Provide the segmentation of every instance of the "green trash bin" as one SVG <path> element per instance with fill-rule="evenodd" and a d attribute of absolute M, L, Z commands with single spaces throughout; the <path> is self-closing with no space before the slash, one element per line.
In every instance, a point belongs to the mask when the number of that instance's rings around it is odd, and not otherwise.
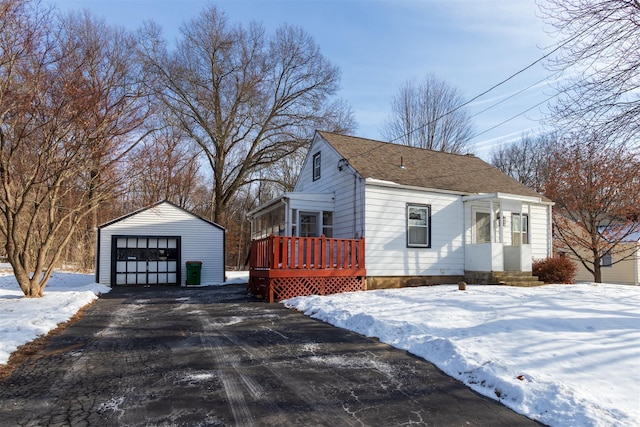
<path fill-rule="evenodd" d="M 186 266 L 187 276 L 186 285 L 201 285 L 201 273 L 202 261 L 187 261 Z"/>

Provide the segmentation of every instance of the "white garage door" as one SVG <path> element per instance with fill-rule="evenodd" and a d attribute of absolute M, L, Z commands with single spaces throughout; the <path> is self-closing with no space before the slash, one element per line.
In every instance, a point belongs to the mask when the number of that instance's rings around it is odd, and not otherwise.
<path fill-rule="evenodd" d="M 179 283 L 180 253 L 180 237 L 148 237 L 126 236 L 113 236 L 112 243 L 116 245 L 112 260 L 116 285 L 174 285 Z"/>

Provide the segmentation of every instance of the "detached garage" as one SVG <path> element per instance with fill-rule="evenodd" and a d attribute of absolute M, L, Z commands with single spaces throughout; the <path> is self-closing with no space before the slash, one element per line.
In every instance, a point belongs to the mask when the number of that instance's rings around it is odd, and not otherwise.
<path fill-rule="evenodd" d="M 167 201 L 163 201 L 154 205 L 121 217 L 98 227 L 96 251 L 96 282 L 110 286 L 125 285 L 184 285 L 187 281 L 187 263 L 201 262 L 200 271 L 200 285 L 222 284 L 225 279 L 225 229 L 214 223 L 206 220 Z"/>

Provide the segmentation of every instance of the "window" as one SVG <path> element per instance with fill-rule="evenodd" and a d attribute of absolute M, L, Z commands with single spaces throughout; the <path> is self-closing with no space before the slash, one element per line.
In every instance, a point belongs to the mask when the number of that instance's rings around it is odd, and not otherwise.
<path fill-rule="evenodd" d="M 407 247 L 430 247 L 430 206 L 426 205 L 407 205 Z"/>
<path fill-rule="evenodd" d="M 490 212 L 475 212 L 475 243 L 491 243 L 491 235 Z"/>
<path fill-rule="evenodd" d="M 323 227 L 323 235 L 328 238 L 332 238 L 333 236 L 333 212 L 331 211 L 323 211 L 322 219 L 323 223 L 322 225 Z"/>
<path fill-rule="evenodd" d="M 320 179 L 321 175 L 321 153 L 319 152 L 313 155 L 313 181 Z"/>
<path fill-rule="evenodd" d="M 318 232 L 319 212 L 300 212 L 300 237 L 318 237 Z"/>
<path fill-rule="evenodd" d="M 528 235 L 528 215 L 524 214 L 514 213 L 512 215 L 512 245 L 529 244 Z"/>
<path fill-rule="evenodd" d="M 291 212 L 291 235 L 293 236 L 297 236 L 297 209 L 292 209 Z"/>
<path fill-rule="evenodd" d="M 612 256 L 610 253 L 606 253 L 601 255 L 600 262 L 601 267 L 612 267 L 613 262 L 612 257 Z"/>

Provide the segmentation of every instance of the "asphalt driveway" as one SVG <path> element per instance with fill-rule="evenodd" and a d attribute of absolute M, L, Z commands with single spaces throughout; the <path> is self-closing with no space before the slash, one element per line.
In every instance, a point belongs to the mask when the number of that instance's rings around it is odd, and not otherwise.
<path fill-rule="evenodd" d="M 378 342 L 306 317 L 279 304 L 269 304 L 249 296 L 242 285 L 198 289 L 188 288 L 117 288 L 94 304 L 80 321 L 53 338 L 43 350 L 20 367 L 0 385 L 0 426 L 271 426 L 534 426 L 538 424 L 511 411 L 497 402 L 479 395 L 441 372 L 432 364 Z"/>

